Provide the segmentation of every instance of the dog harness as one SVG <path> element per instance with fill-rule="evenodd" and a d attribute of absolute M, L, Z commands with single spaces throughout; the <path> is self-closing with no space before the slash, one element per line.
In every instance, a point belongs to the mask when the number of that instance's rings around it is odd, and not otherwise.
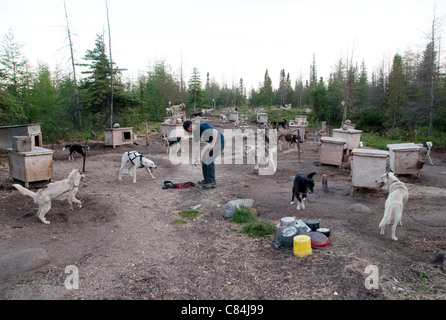
<path fill-rule="evenodd" d="M 197 186 L 195 183 L 191 182 L 187 182 L 180 184 L 175 184 L 170 181 L 164 181 L 164 187 L 163 185 L 162 189 L 182 189 L 186 188 L 197 187 Z"/>
<path fill-rule="evenodd" d="M 142 161 L 143 155 L 141 154 L 138 155 L 136 152 L 128 152 L 128 157 L 130 161 L 134 166 L 136 164 L 132 161 L 135 159 L 139 157 L 140 159 L 140 168 L 141 168 L 145 167 L 142 165 Z M 130 156 L 133 155 L 133 158 Z"/>

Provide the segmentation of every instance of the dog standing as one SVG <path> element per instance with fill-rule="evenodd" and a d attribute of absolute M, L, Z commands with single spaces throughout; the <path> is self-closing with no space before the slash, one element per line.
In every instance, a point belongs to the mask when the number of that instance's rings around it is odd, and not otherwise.
<path fill-rule="evenodd" d="M 166 146 L 166 154 L 169 154 L 169 151 L 175 146 L 179 146 L 179 148 L 183 151 L 184 149 L 181 144 L 181 137 L 171 137 L 169 138 L 165 133 L 162 138 Z"/>
<path fill-rule="evenodd" d="M 80 169 L 74 169 L 66 179 L 51 183 L 36 192 L 34 192 L 18 184 L 12 184 L 21 194 L 31 197 L 39 207 L 37 214 L 38 218 L 45 224 L 49 224 L 50 222 L 44 218 L 46 214 L 51 208 L 53 200 L 67 200 L 70 206 L 70 210 L 73 210 L 73 202 L 78 204 L 81 209 L 83 203 L 75 197 L 78 191 L 78 187 L 81 179 L 85 176 Z"/>
<path fill-rule="evenodd" d="M 67 150 L 65 149 L 69 148 L 70 153 L 68 157 L 69 160 L 73 160 L 74 159 L 73 156 L 75 153 L 78 153 L 85 157 L 85 154 L 83 150 L 85 147 L 78 144 L 76 144 L 70 145 L 68 144 L 63 147 L 63 150 Z M 90 149 L 90 148 L 87 144 L 86 148 L 88 152 Z"/>
<path fill-rule="evenodd" d="M 138 152 L 134 151 L 130 151 L 124 153 L 122 157 L 120 169 L 118 175 L 118 179 L 121 180 L 121 173 L 123 172 L 124 168 L 127 164 L 131 164 L 130 175 L 133 176 L 133 183 L 136 183 L 136 168 L 145 168 L 154 180 L 153 172 L 156 167 L 155 163 Z"/>
<path fill-rule="evenodd" d="M 277 159 L 274 157 L 277 157 L 277 148 L 275 147 L 264 146 L 258 145 L 259 146 L 251 145 L 245 145 L 244 153 L 247 157 L 254 156 L 255 162 L 254 170 L 259 170 L 259 159 L 263 160 L 267 159 L 268 168 L 267 169 L 271 168 L 273 173 L 277 171 Z M 260 157 L 264 157 L 263 159 Z"/>
<path fill-rule="evenodd" d="M 432 158 L 431 160 L 430 153 L 433 146 L 433 143 L 429 141 L 427 142 L 422 143 L 424 144 L 420 144 L 421 149 L 421 153 L 424 154 L 425 154 L 429 161 L 430 165 L 433 165 Z"/>
<path fill-rule="evenodd" d="M 305 174 L 301 172 L 296 174 L 294 179 L 292 191 L 292 198 L 290 204 L 294 204 L 294 198 L 296 197 L 297 201 L 297 205 L 296 210 L 305 209 L 304 199 L 306 200 L 307 193 L 310 194 L 314 192 L 314 186 L 315 184 L 312 176 L 316 175 L 316 172 L 313 172 L 305 176 Z"/>
<path fill-rule="evenodd" d="M 401 225 L 403 209 L 404 209 L 404 205 L 407 201 L 409 197 L 409 193 L 407 188 L 404 183 L 399 180 L 392 172 L 389 172 L 384 174 L 377 180 L 374 181 L 378 183 L 379 187 L 386 187 L 389 193 L 387 199 L 385 203 L 384 215 L 379 225 L 381 235 L 384 235 L 385 228 L 386 224 L 390 224 L 393 220 L 393 224 L 391 230 L 391 239 L 397 241 L 398 239 L 395 235 L 396 228 L 398 223 Z"/>
<path fill-rule="evenodd" d="M 300 136 L 293 134 L 289 133 L 287 134 L 283 134 L 278 137 L 279 147 L 280 151 L 282 151 L 282 145 L 285 141 L 288 142 L 288 149 L 290 149 L 291 144 L 294 143 L 296 144 L 296 149 L 298 141 L 299 143 L 302 142 L 300 138 Z"/>

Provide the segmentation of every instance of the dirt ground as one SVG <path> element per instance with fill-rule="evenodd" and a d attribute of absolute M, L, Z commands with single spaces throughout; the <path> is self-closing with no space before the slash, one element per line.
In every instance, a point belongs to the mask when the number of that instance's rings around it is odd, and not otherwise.
<path fill-rule="evenodd" d="M 202 180 L 201 169 L 190 165 L 174 165 L 169 161 L 160 133 L 151 133 L 148 147 L 142 138 L 133 146 L 105 147 L 103 142 L 91 142 L 86 161 L 85 176 L 79 188 L 78 196 L 84 206 L 70 211 L 66 203 L 56 201 L 46 217 L 52 224 L 46 225 L 36 218 L 37 207 L 31 198 L 21 195 L 12 186 L 14 182 L 9 176 L 8 157 L 6 153 L 0 153 L 0 258 L 28 249 L 39 249 L 47 254 L 47 260 L 34 268 L 0 277 L 0 296 L 1 300 L 22 299 L 71 299 L 206 300 L 290 300 L 294 299 L 323 300 L 446 299 L 446 272 L 432 262 L 438 253 L 446 249 L 446 151 L 444 147 L 434 147 L 432 154 L 434 165 L 424 164 L 420 177 L 400 176 L 410 189 L 410 196 L 403 215 L 403 225 L 397 228 L 398 241 L 391 240 L 389 227 L 384 236 L 379 235 L 378 224 L 382 217 L 386 194 L 379 190 L 359 189 L 354 196 L 350 195 L 351 179 L 349 167 L 341 168 L 319 164 L 319 146 L 308 130 L 308 138 L 301 145 L 300 161 L 296 151 L 278 153 L 278 171 L 272 175 L 255 175 L 252 164 L 217 164 L 217 188 L 209 190 L 199 188 L 177 189 L 162 189 L 165 179 L 177 183 Z M 275 248 L 276 234 L 258 239 L 240 233 L 241 226 L 221 217 L 227 201 L 242 198 L 254 199 L 253 212 L 261 219 L 277 225 L 282 217 L 293 216 L 299 219 L 318 219 L 321 227 L 330 228 L 330 246 L 314 250 L 312 254 L 303 258 L 296 257 L 291 248 Z M 290 205 L 292 178 L 298 172 L 314 172 L 317 191 L 321 188 L 322 174 L 327 174 L 329 190 L 313 202 L 307 201 L 306 209 L 297 211 L 295 205 Z M 138 169 L 136 185 L 128 174 L 119 182 L 117 176 L 122 153 L 135 149 L 156 163 L 155 180 L 143 169 Z M 73 161 L 67 160 L 68 152 L 57 144 L 53 156 L 54 181 L 64 179 L 73 168 L 82 168 L 82 156 L 76 155 Z M 173 224 L 173 220 L 181 218 L 179 212 L 199 204 L 202 214 L 184 224 Z M 68 289 L 65 284 L 71 272 L 65 272 L 66 266 L 75 266 L 79 275 L 78 289 Z M 380 287 L 376 289 L 366 287 L 370 273 L 365 269 L 371 265 L 376 267 Z M 233 124 L 211 120 L 218 128 L 232 128 Z M 48 182 L 34 182 L 29 188 L 35 191 Z"/>

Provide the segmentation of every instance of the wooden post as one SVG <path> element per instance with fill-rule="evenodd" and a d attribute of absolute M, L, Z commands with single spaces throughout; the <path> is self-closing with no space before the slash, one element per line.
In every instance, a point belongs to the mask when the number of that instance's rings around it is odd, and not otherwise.
<path fill-rule="evenodd" d="M 86 138 L 85 145 L 84 155 L 83 162 L 83 172 L 85 172 L 85 168 L 87 153 L 87 147 L 88 145 L 87 141 L 88 141 Z"/>
<path fill-rule="evenodd" d="M 147 147 L 149 145 L 148 130 L 148 125 L 147 121 L 144 122 L 145 128 L 146 144 Z"/>
<path fill-rule="evenodd" d="M 52 150 L 54 150 L 54 129 L 52 129 Z"/>

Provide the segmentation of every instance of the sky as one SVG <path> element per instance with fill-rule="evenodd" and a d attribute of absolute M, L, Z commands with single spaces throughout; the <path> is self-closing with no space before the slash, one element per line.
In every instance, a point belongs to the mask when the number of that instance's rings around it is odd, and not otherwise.
<path fill-rule="evenodd" d="M 340 59 L 344 61 L 351 60 L 359 65 L 364 61 L 369 75 L 383 63 L 389 64 L 396 53 L 404 54 L 405 50 L 423 51 L 429 41 L 427 35 L 431 32 L 434 12 L 438 21 L 437 34 L 446 37 L 446 0 L 263 0 L 124 0 L 65 0 L 76 62 L 81 62 L 87 50 L 94 50 L 97 34 L 104 34 L 108 51 L 109 38 L 107 18 L 107 3 L 110 28 L 112 58 L 118 67 L 126 69 L 123 76 L 135 82 L 139 74 L 147 72 L 156 61 L 165 61 L 178 76 L 182 69 L 184 81 L 189 81 L 194 66 L 198 69 L 203 85 L 207 74 L 218 83 L 238 84 L 241 77 L 247 89 L 258 89 L 267 69 L 276 89 L 282 68 L 289 75 L 293 84 L 296 79 L 308 80 L 310 67 L 314 59 L 318 76 L 327 80 Z M 3 48 L 4 37 L 11 30 L 14 36 L 14 41 L 22 46 L 21 52 L 34 68 L 40 63 L 47 63 L 53 71 L 57 67 L 69 71 L 71 67 L 67 25 L 63 0 L 0 0 L 0 30 Z"/>

